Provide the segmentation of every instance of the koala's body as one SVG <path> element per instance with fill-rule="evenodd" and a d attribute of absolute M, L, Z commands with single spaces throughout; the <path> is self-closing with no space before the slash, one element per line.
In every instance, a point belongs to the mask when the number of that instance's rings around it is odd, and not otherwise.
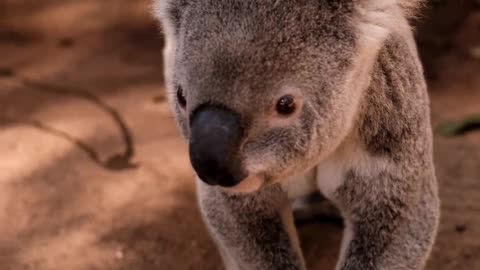
<path fill-rule="evenodd" d="M 291 202 L 296 198 L 318 190 L 339 208 L 345 222 L 345 231 L 337 270 L 410 270 L 423 268 L 433 245 L 439 218 L 439 201 L 432 157 L 432 141 L 427 90 L 408 18 L 421 1 L 406 0 L 157 0 L 156 13 L 166 34 L 165 63 L 169 99 L 183 135 L 188 141 L 191 162 L 197 174 L 198 197 L 204 219 L 228 270 L 306 269 L 293 221 Z"/>

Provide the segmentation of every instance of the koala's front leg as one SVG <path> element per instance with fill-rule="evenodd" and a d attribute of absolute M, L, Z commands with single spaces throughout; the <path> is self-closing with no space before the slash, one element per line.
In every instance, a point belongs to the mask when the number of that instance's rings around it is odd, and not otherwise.
<path fill-rule="evenodd" d="M 199 200 L 203 216 L 212 236 L 218 247 L 228 270 L 297 270 L 305 269 L 303 260 L 293 222 L 292 213 L 286 194 L 277 186 L 269 187 L 251 194 L 233 194 L 216 187 L 208 186 L 198 180 L 198 190 Z"/>
<path fill-rule="evenodd" d="M 346 226 L 342 248 L 341 257 L 337 265 L 337 270 L 418 270 L 423 269 L 433 244 L 438 225 L 439 211 L 439 202 L 436 189 L 434 176 L 406 176 L 398 177 L 386 172 L 381 173 L 378 177 L 365 177 L 349 171 L 344 184 L 336 191 L 336 199 L 344 215 Z"/>

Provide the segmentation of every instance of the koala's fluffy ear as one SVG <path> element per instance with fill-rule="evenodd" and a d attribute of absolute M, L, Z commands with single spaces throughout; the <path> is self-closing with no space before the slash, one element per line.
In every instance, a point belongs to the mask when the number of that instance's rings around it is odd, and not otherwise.
<path fill-rule="evenodd" d="M 367 5 L 365 6 L 371 7 L 375 9 L 379 7 L 383 7 L 395 5 L 400 7 L 406 17 L 411 17 L 416 15 L 418 10 L 424 5 L 425 5 L 426 0 L 363 0 L 360 2 L 362 2 Z"/>
<path fill-rule="evenodd" d="M 180 26 L 182 15 L 183 10 L 185 9 L 189 2 L 189 0 L 155 0 L 154 3 L 154 9 L 153 9 L 155 17 L 158 19 L 166 31 L 176 32 Z"/>
<path fill-rule="evenodd" d="M 362 33 L 363 41 L 365 41 L 368 46 L 366 47 L 372 47 L 371 41 L 375 41 L 373 44 L 381 45 L 390 32 L 398 32 L 407 33 L 412 30 L 408 21 L 418 13 L 416 11 L 427 1 L 423 0 L 355 0 L 360 15 L 357 22 Z"/>
<path fill-rule="evenodd" d="M 399 5 L 403 10 L 406 16 L 408 17 L 415 16 L 420 8 L 423 7 L 426 3 L 426 1 L 424 0 L 397 0 L 399 1 Z"/>

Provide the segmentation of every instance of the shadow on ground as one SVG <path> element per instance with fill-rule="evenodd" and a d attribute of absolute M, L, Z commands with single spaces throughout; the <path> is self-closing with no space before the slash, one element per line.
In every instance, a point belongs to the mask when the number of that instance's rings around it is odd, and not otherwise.
<path fill-rule="evenodd" d="M 222 269 L 220 258 L 201 220 L 195 198 L 193 174 L 189 166 L 186 146 L 180 137 L 165 99 L 161 53 L 163 42 L 156 25 L 147 12 L 148 1 L 107 0 L 67 1 L 41 0 L 34 2 L 23 0 L 7 0 L 0 3 L 0 10 L 5 11 L 0 20 L 0 150 L 0 268 L 8 270 L 87 270 Z M 439 236 L 427 269 L 480 269 L 480 218 L 480 163 L 480 134 L 474 131 L 461 137 L 447 138 L 436 135 L 435 156 L 441 192 L 443 212 Z M 453 40 L 447 55 L 437 59 L 435 66 L 442 72 L 431 83 L 433 126 L 479 112 L 480 96 L 480 62 L 467 55 L 469 46 L 479 45 L 480 16 L 477 12 L 471 16 Z M 301 225 L 299 232 L 309 269 L 333 269 L 341 240 L 341 227 L 323 220 Z"/>

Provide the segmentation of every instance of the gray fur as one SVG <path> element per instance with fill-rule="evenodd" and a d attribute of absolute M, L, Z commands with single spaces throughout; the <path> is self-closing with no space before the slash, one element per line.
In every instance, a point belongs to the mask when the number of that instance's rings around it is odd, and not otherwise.
<path fill-rule="evenodd" d="M 360 123 L 360 131 L 363 141 L 369 152 L 375 155 L 383 155 L 398 160 L 409 157 L 403 157 L 407 151 L 416 151 L 416 140 L 422 140 L 422 144 L 426 147 L 429 143 L 421 134 L 429 131 L 429 122 L 425 121 L 429 116 L 427 99 L 421 70 L 417 65 L 414 56 L 408 54 L 408 49 L 406 43 L 396 37 L 392 37 L 387 40 L 379 53 L 378 60 L 374 67 L 371 85 L 367 91 L 366 100 L 363 104 L 363 116 Z M 391 121 L 396 118 L 402 121 Z M 420 91 L 414 90 L 418 87 Z"/>
<path fill-rule="evenodd" d="M 167 87 L 171 104 L 183 135 L 189 139 L 189 116 L 199 105 L 212 104 L 227 107 L 241 115 L 245 136 L 238 152 L 243 166 L 251 174 L 262 178 L 262 186 L 257 190 L 246 194 L 198 183 L 199 201 L 204 218 L 229 270 L 305 269 L 291 215 L 288 194 L 298 194 L 297 186 L 311 187 L 315 181 L 317 188 L 340 209 L 347 225 L 337 270 L 357 269 L 388 270 L 423 269 L 433 244 L 439 218 L 439 202 L 432 158 L 432 142 L 426 86 L 407 18 L 421 1 L 415 0 L 203 0 L 157 0 L 156 13 L 167 35 L 166 62 Z M 274 114 L 274 106 L 278 98 L 285 93 L 296 95 L 299 108 L 293 116 L 286 118 Z M 175 94 L 181 88 L 188 104 L 185 109 L 180 108 Z M 304 189 L 305 194 L 314 190 Z"/>
<path fill-rule="evenodd" d="M 243 195 L 230 194 L 219 189 L 213 189 L 200 183 L 199 190 L 201 199 L 200 204 L 205 215 L 205 220 L 209 227 L 213 228 L 217 243 L 223 251 L 222 255 L 225 261 L 229 261 L 233 269 L 277 269 L 294 270 L 303 268 L 303 260 L 301 254 L 297 253 L 293 243 L 284 227 L 287 220 L 282 215 L 283 210 L 288 207 L 289 202 L 285 192 L 277 185 L 265 188 L 253 194 Z"/>

